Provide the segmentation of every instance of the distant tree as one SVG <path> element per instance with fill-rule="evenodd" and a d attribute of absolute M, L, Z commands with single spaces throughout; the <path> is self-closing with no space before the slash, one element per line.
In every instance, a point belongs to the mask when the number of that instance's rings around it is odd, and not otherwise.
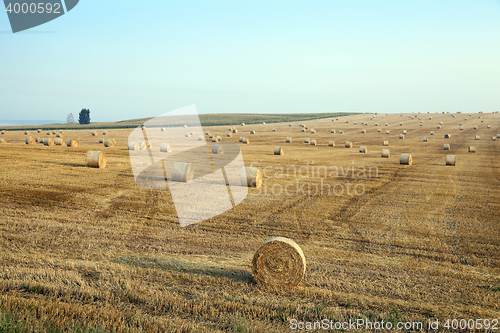
<path fill-rule="evenodd" d="M 68 114 L 67 119 L 67 123 L 70 124 L 74 123 L 74 118 L 73 113 L 69 113 L 71 114 Z"/>
<path fill-rule="evenodd" d="M 82 124 L 90 124 L 90 110 L 88 109 L 82 109 L 79 114 L 79 123 Z"/>

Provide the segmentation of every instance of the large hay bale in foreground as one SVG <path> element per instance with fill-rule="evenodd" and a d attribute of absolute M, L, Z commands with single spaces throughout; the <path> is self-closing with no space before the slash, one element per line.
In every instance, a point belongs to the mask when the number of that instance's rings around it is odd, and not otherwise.
<path fill-rule="evenodd" d="M 54 144 L 60 146 L 61 146 L 65 143 L 64 142 L 62 138 L 58 138 L 54 139 Z"/>
<path fill-rule="evenodd" d="M 446 155 L 445 161 L 445 165 L 454 166 L 456 165 L 456 155 Z"/>
<path fill-rule="evenodd" d="M 292 143 L 292 139 L 293 138 L 289 137 L 286 139 L 286 143 Z"/>
<path fill-rule="evenodd" d="M 468 152 L 471 153 L 475 153 L 476 151 L 475 146 L 469 146 L 468 148 Z"/>
<path fill-rule="evenodd" d="M 224 149 L 223 146 L 219 145 L 215 145 L 211 147 L 211 150 L 212 154 L 222 154 L 224 153 Z"/>
<path fill-rule="evenodd" d="M 66 141 L 66 146 L 69 147 L 78 147 L 79 145 L 79 143 L 77 139 L 70 139 Z"/>
<path fill-rule="evenodd" d="M 129 142 L 128 145 L 128 150 L 139 150 L 140 148 L 140 146 L 138 142 Z"/>
<path fill-rule="evenodd" d="M 100 151 L 89 151 L 87 154 L 86 161 L 86 165 L 87 167 L 100 168 L 105 168 L 106 166 L 106 155 L 104 152 Z"/>
<path fill-rule="evenodd" d="M 160 144 L 160 152 L 170 152 L 172 151 L 172 147 L 171 144 L 167 143 L 164 143 Z"/>
<path fill-rule="evenodd" d="M 293 240 L 282 237 L 274 237 L 264 242 L 256 252 L 252 261 L 252 270 L 253 276 L 260 287 L 272 289 L 279 289 L 284 288 L 289 289 L 298 285 L 303 280 L 306 269 L 306 262 L 305 257 L 301 249 Z"/>
<path fill-rule="evenodd" d="M 115 142 L 112 140 L 106 140 L 104 143 L 104 145 L 105 147 L 109 147 L 110 148 L 115 146 Z"/>
<path fill-rule="evenodd" d="M 443 146 L 443 150 L 450 150 L 450 144 L 444 144 Z"/>
<path fill-rule="evenodd" d="M 44 140 L 44 146 L 53 146 L 54 144 L 54 140 L 51 138 L 47 138 L 45 139 Z"/>
<path fill-rule="evenodd" d="M 410 154 L 401 154 L 400 157 L 400 164 L 405 165 L 412 165 L 412 155 Z"/>
<path fill-rule="evenodd" d="M 276 147 L 274 149 L 274 155 L 284 155 L 284 148 L 280 146 Z"/>
<path fill-rule="evenodd" d="M 329 141 L 328 146 L 333 147 L 335 146 L 335 141 Z"/>
<path fill-rule="evenodd" d="M 33 137 L 29 136 L 25 139 L 25 143 L 28 144 L 33 144 L 35 143 L 35 139 Z"/>
<path fill-rule="evenodd" d="M 352 142 L 346 142 L 345 144 L 345 148 L 352 148 L 353 144 L 352 146 Z"/>
<path fill-rule="evenodd" d="M 182 182 L 189 182 L 193 180 L 194 176 L 194 167 L 193 163 L 175 162 L 172 168 L 172 170 L 171 177 L 173 181 Z"/>
<path fill-rule="evenodd" d="M 389 141 L 383 141 L 383 146 L 388 146 L 389 145 Z"/>
<path fill-rule="evenodd" d="M 381 153 L 381 157 L 384 158 L 390 158 L 390 150 L 388 149 L 382 149 Z"/>
<path fill-rule="evenodd" d="M 360 146 L 359 151 L 361 153 L 367 153 L 368 151 L 367 147 L 365 146 Z"/>
<path fill-rule="evenodd" d="M 260 168 L 256 167 L 243 167 L 240 174 L 240 184 L 243 186 L 258 188 L 260 188 L 262 184 L 262 171 Z"/>

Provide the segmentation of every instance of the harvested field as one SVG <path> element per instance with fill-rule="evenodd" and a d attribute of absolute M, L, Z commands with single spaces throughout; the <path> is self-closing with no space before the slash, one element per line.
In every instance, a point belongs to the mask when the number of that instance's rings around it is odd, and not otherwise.
<path fill-rule="evenodd" d="M 181 228 L 169 191 L 142 189 L 135 184 L 129 157 L 128 137 L 132 130 L 109 127 L 117 145 L 104 148 L 90 132 L 99 129 L 86 126 L 84 130 L 65 129 L 64 137 L 78 139 L 79 146 L 25 144 L 25 129 L 7 129 L 0 147 L 0 160 L 9 162 L 9 167 L 0 168 L 0 204 L 2 208 L 0 243 L 0 304 L 3 312 L 9 311 L 15 316 L 51 322 L 58 327 L 69 327 L 75 322 L 103 325 L 108 331 L 125 332 L 230 332 L 246 327 L 249 332 L 287 332 L 292 318 L 302 321 L 334 320 L 339 321 L 360 318 L 424 321 L 435 318 L 492 319 L 500 316 L 500 140 L 475 140 L 475 136 L 493 137 L 500 133 L 500 114 L 473 114 L 460 130 L 458 125 L 466 115 L 433 114 L 423 125 L 404 114 L 404 126 L 408 133 L 404 140 L 398 140 L 399 133 L 368 131 L 363 135 L 355 123 L 380 123 L 395 128 L 403 118 L 398 114 L 361 115 L 300 121 L 304 125 L 315 130 L 314 139 L 324 144 L 313 146 L 305 143 L 298 121 L 273 123 L 272 127 L 246 116 L 230 125 L 249 123 L 254 131 L 251 145 L 241 144 L 238 136 L 224 137 L 224 142 L 239 144 L 247 167 L 255 161 L 264 171 L 262 187 L 248 189 L 248 195 L 243 202 L 226 212 L 201 223 Z M 296 242 L 303 252 L 307 265 L 304 279 L 297 287 L 281 291 L 261 289 L 252 276 L 252 258 L 259 247 L 271 237 L 286 237 Z M 340 194 L 308 193 L 308 184 L 322 183 L 351 189 Z M 86 168 L 85 162 L 87 151 L 106 152 L 106 168 Z M 451 145 L 459 163 L 452 167 L 445 165 L 444 143 Z M 443 132 L 422 143 L 422 138 L 435 129 L 441 121 L 451 137 L 445 140 Z M 216 136 L 225 135 L 228 129 L 226 124 L 202 128 Z M 276 158 L 272 152 L 287 139 L 286 154 Z M 413 165 L 399 165 L 402 153 L 412 153 Z M 355 147 L 366 146 L 370 149 L 362 155 L 357 149 L 344 149 L 346 140 Z M 389 158 L 381 158 L 384 140 L 391 142 Z M 291 183 L 292 195 L 272 191 Z M 307 175 L 297 173 L 300 167 L 307 168 Z M 468 146 L 475 146 L 475 154 L 468 153 Z M 482 119 L 492 127 L 479 126 Z M 185 140 L 199 141 L 197 135 Z M 326 145 L 335 139 L 337 146 Z M 285 174 L 277 175 L 282 166 Z"/>

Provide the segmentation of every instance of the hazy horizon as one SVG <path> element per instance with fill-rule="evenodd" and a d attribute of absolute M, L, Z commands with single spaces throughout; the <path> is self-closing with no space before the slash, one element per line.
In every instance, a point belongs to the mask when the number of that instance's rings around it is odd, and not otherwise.
<path fill-rule="evenodd" d="M 81 108 L 90 108 L 93 123 L 151 117 L 195 103 L 199 113 L 304 113 L 349 112 L 409 113 L 414 112 L 491 112 L 500 110 L 500 0 L 470 2 L 462 0 L 403 2 L 395 0 L 377 1 L 360 0 L 355 2 L 341 1 L 236 3 L 228 1 L 213 3 L 194 1 L 177 3 L 163 2 L 139 9 L 130 2 L 80 2 L 72 11 L 53 21 L 25 32 L 11 34 L 7 14 L 0 14 L 0 89 L 0 118 L 21 120 L 42 119 L 65 119 L 70 112 L 77 118 Z"/>

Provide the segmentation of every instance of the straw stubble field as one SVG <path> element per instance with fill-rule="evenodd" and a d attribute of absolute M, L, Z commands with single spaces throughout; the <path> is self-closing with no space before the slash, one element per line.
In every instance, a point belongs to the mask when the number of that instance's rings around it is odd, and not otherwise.
<path fill-rule="evenodd" d="M 8 142 L 0 145 L 0 201 L 2 216 L 0 223 L 0 309 L 36 325 L 52 324 L 67 329 L 84 322 L 88 325 L 99 323 L 118 332 L 218 332 L 222 331 L 279 332 L 288 331 L 290 319 L 313 321 L 327 318 L 336 321 L 360 318 L 375 320 L 426 320 L 430 318 L 500 318 L 500 141 L 489 140 L 500 132 L 500 114 L 465 115 L 421 113 L 410 120 L 407 115 L 361 115 L 299 122 L 237 126 L 239 134 L 226 138 L 227 126 L 203 128 L 241 146 L 246 165 L 256 162 L 267 171 L 261 189 L 250 189 L 248 197 L 232 210 L 204 222 L 181 229 L 168 191 L 146 190 L 135 186 L 127 149 L 128 129 L 109 130 L 107 137 L 118 140 L 114 147 L 106 148 L 87 130 L 65 130 L 64 138 L 78 138 L 79 147 L 26 145 L 24 131 L 10 131 L 1 136 Z M 266 291 L 256 285 L 251 274 L 251 258 L 262 243 L 273 236 L 291 237 L 302 249 L 307 261 L 306 277 L 294 290 Z M 322 182 L 334 186 L 363 185 L 364 195 L 309 194 L 298 191 L 286 194 L 273 191 L 289 184 L 308 186 Z M 85 168 L 85 157 L 88 150 L 104 150 L 107 156 L 107 167 L 103 169 Z M 356 168 L 356 172 L 332 177 L 317 173 L 320 167 Z M 307 175 L 279 174 L 280 167 L 308 168 Z M 400 153 L 412 153 L 413 166 L 399 165 Z M 445 155 L 457 155 L 457 166 L 445 166 Z M 357 173 L 360 167 L 379 171 L 367 178 Z M 250 137 L 250 130 L 256 130 L 249 145 L 238 143 L 239 136 Z M 299 123 L 315 129 L 316 133 L 302 133 Z M 273 155 L 275 146 L 284 146 L 285 155 Z M 390 149 L 390 158 L 380 158 L 382 148 Z M 302 143 L 306 137 L 318 141 L 316 146 Z M 359 153 L 360 145 L 368 147 L 368 153 Z M 467 153 L 470 145 L 476 146 L 476 153 Z M 353 142 L 353 148 L 344 148 L 345 141 Z M 445 143 L 451 144 L 451 151 L 442 150 Z M 398 137 L 403 130 L 408 131 L 403 140 Z M 335 147 L 327 146 L 333 139 Z"/>

